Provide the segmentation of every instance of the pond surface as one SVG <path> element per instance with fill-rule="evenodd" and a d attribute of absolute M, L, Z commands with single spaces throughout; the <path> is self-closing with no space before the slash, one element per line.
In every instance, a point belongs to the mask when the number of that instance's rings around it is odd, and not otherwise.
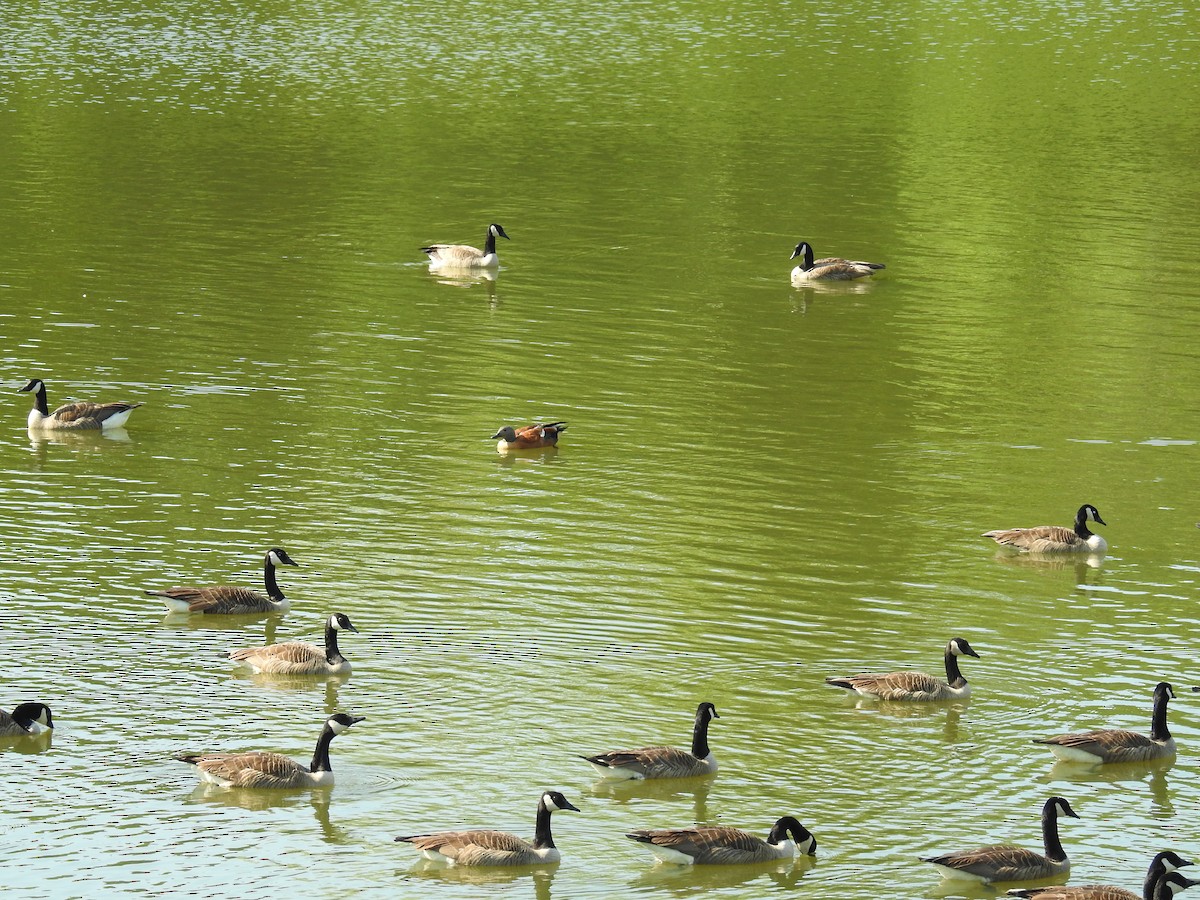
<path fill-rule="evenodd" d="M 1200 563 L 1200 305 L 1197 284 L 1200 37 L 1194 7 L 1136 4 L 618 3 L 413 6 L 369 1 L 350 4 L 14 3 L 0 22 L 0 329 L 5 389 L 43 376 L 51 398 L 142 401 L 124 434 L 30 435 L 27 396 L 10 393 L 0 437 L 0 708 L 42 699 L 55 711 L 52 739 L 3 743 L 6 882 L 31 896 L 474 897 L 993 897 L 987 888 L 950 889 L 916 857 L 1005 840 L 1036 848 L 1042 801 L 1060 793 L 1081 816 L 1062 825 L 1075 883 L 1110 882 L 1136 889 L 1155 850 L 1197 847 L 1196 650 Z M 815 866 L 684 871 L 658 865 L 623 832 L 704 822 L 765 831 L 781 814 L 797 815 L 821 842 Z M 554 818 L 564 862 L 554 871 L 428 871 L 395 835 L 484 824 L 531 835 L 538 794 L 556 787 L 581 809 Z M 368 717 L 333 745 L 334 789 L 277 795 L 202 789 L 177 752 L 271 748 L 307 761 L 323 718 L 338 710 Z M 1030 737 L 1104 725 L 1148 729 L 1151 689 L 1161 679 L 1181 689 L 1170 718 L 1182 751 L 1173 767 L 1059 768 Z M 722 770 L 708 782 L 601 784 L 578 755 L 658 742 L 686 746 L 699 700 L 720 710 L 710 736 Z M 293 609 L 274 619 L 171 618 L 143 590 L 177 584 L 259 584 L 262 554 L 277 545 L 300 564 L 279 574 Z M 928 706 L 860 704 L 822 683 L 827 675 L 915 668 L 939 674 L 945 643 L 964 635 L 982 657 L 964 662 L 973 700 Z M 235 673 L 223 652 L 272 640 L 317 639 L 330 611 L 346 612 L 360 630 L 341 641 L 356 670 L 340 681 L 282 681 Z M 1100 508 L 1107 558 L 1041 561 L 998 553 L 981 531 L 1070 521 L 1083 502 Z M 418 248 L 434 241 L 481 243 L 489 221 L 509 232 L 494 279 L 431 275 Z M 801 239 L 818 252 L 886 263 L 871 283 L 792 288 L 788 255 Z M 558 451 L 500 457 L 489 437 L 502 423 L 568 420 Z"/>

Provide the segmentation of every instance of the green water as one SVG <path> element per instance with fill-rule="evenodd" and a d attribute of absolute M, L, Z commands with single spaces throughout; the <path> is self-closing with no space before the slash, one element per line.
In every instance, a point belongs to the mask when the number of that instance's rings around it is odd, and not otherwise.
<path fill-rule="evenodd" d="M 1195 847 L 1194 650 L 1200 545 L 1195 418 L 1200 377 L 1195 162 L 1200 133 L 1196 8 L 1162 4 L 605 4 L 9 4 L 0 25 L 0 340 L 6 388 L 43 376 L 51 399 L 140 400 L 124 436 L 28 434 L 28 397 L 12 393 L 0 438 L 1 708 L 37 698 L 55 710 L 50 744 L 3 743 L 7 881 L 28 896 L 316 896 L 605 898 L 635 896 L 987 897 L 988 889 L 949 889 L 916 857 L 1003 840 L 1038 847 L 1037 813 L 1047 795 L 1066 795 L 1082 818 L 1062 826 L 1075 883 L 1110 882 L 1136 889 L 1155 850 Z M 630 829 L 720 822 L 763 834 L 780 815 L 797 815 L 821 842 L 815 866 L 676 872 L 622 837 Z M 395 835 L 482 824 L 531 835 L 538 792 L 552 786 L 581 808 L 553 824 L 565 861 L 553 872 L 427 871 Z M 201 789 L 173 753 L 204 749 L 276 749 L 307 761 L 322 718 L 342 709 L 368 718 L 333 746 L 334 790 L 276 797 Z M 1148 729 L 1151 687 L 1162 678 L 1182 689 L 1170 717 L 1181 755 L 1169 768 L 1064 772 L 1029 737 L 1102 725 Z M 695 703 L 707 698 L 722 712 L 711 739 L 722 769 L 712 782 L 615 787 L 596 782 L 578 754 L 663 742 L 686 746 Z M 917 708 L 857 704 L 822 684 L 826 675 L 910 667 L 938 673 L 943 645 L 958 633 L 975 645 L 970 703 Z M 255 586 L 264 550 L 283 545 L 301 566 L 279 576 L 294 608 L 281 620 L 169 619 L 142 588 L 226 582 Z M 221 657 L 228 648 L 318 634 L 330 611 L 347 612 L 361 631 L 341 641 L 356 670 L 347 680 L 293 683 L 236 674 Z M 990 528 L 1069 522 L 1082 502 L 1098 505 L 1112 551 L 1095 565 L 1006 557 L 977 536 Z M 495 280 L 432 275 L 417 248 L 436 241 L 481 244 L 489 221 L 508 231 Z M 818 252 L 886 263 L 873 283 L 793 288 L 788 255 L 802 238 Z M 502 423 L 568 420 L 559 452 L 502 458 L 488 438 Z"/>

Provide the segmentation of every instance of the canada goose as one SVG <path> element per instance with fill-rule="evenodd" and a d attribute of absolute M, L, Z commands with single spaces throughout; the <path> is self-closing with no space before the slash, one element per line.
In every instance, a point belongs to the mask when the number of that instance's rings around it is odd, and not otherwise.
<path fill-rule="evenodd" d="M 710 720 L 719 717 L 712 702 L 701 702 L 696 711 L 691 752 L 665 746 L 660 746 L 610 752 L 584 757 L 603 777 L 610 779 L 632 779 L 637 780 L 663 778 L 692 777 L 708 775 L 717 772 L 717 762 L 708 745 L 708 728 Z"/>
<path fill-rule="evenodd" d="M 1078 762 L 1098 763 L 1142 762 L 1176 756 L 1176 744 L 1167 727 L 1167 701 L 1176 697 L 1170 682 L 1160 682 L 1154 687 L 1151 735 L 1146 736 L 1137 732 L 1117 729 L 1105 729 L 1034 739 L 1034 743 L 1047 745 L 1053 754 L 1059 759 Z"/>
<path fill-rule="evenodd" d="M 50 429 L 93 430 L 118 428 L 124 425 L 132 411 L 143 404 L 139 403 L 114 402 L 101 404 L 87 402 L 80 402 L 65 404 L 50 412 L 47 404 L 46 385 L 41 379 L 33 378 L 17 392 L 32 392 L 34 403 L 26 423 L 29 429 Z"/>
<path fill-rule="evenodd" d="M 337 639 L 337 632 L 343 630 L 358 632 L 346 614 L 334 613 L 326 621 L 324 648 L 309 642 L 292 641 L 251 648 L 230 651 L 229 658 L 237 663 L 251 667 L 255 672 L 291 675 L 324 674 L 343 674 L 351 671 L 351 664 L 340 652 Z"/>
<path fill-rule="evenodd" d="M 28 702 L 17 705 L 11 714 L 0 709 L 0 737 L 20 737 L 37 735 L 54 728 L 50 708 L 44 703 Z"/>
<path fill-rule="evenodd" d="M 1100 885 L 1068 886 L 1052 886 L 1023 889 L 1012 889 L 1007 892 L 1008 896 L 1028 898 L 1032 900 L 1155 900 L 1158 883 L 1165 875 L 1191 863 L 1172 851 L 1166 851 L 1156 854 L 1149 867 L 1144 881 L 1142 894 L 1138 894 L 1122 888 Z"/>
<path fill-rule="evenodd" d="M 792 282 L 843 280 L 851 280 L 872 275 L 878 270 L 884 269 L 886 265 L 862 261 L 853 261 L 840 258 L 822 258 L 814 261 L 812 248 L 806 241 L 797 244 L 790 258 L 802 257 L 802 262 L 792 270 L 791 276 Z"/>
<path fill-rule="evenodd" d="M 551 832 L 551 813 L 561 810 L 579 811 L 558 791 L 545 791 L 538 802 L 534 841 L 530 843 L 511 833 L 488 829 L 475 829 L 439 832 L 397 837 L 395 841 L 413 844 L 426 859 L 463 866 L 509 866 L 560 862 L 561 854 L 553 840 Z"/>
<path fill-rule="evenodd" d="M 565 422 L 560 421 L 543 424 L 535 424 L 521 427 L 503 426 L 491 439 L 498 439 L 497 446 L 498 451 L 533 449 L 556 446 L 560 434 L 568 428 Z"/>
<path fill-rule="evenodd" d="M 452 244 L 435 244 L 419 249 L 428 255 L 431 270 L 455 268 L 498 268 L 499 260 L 496 251 L 496 236 L 509 239 L 503 228 L 498 224 L 492 223 L 488 228 L 484 250 L 480 250 L 472 246 Z"/>
<path fill-rule="evenodd" d="M 197 766 L 202 780 L 225 787 L 274 788 L 303 788 L 331 786 L 334 782 L 329 753 L 330 743 L 335 736 L 342 734 L 366 717 L 337 714 L 327 719 L 318 739 L 310 765 L 306 768 L 285 755 L 273 752 L 254 751 L 235 753 L 197 753 L 176 755 L 176 759 Z"/>
<path fill-rule="evenodd" d="M 963 655 L 979 658 L 977 654 L 964 638 L 954 638 L 947 643 L 945 654 L 946 681 L 918 672 L 896 672 L 884 674 L 863 674 L 844 677 L 830 677 L 825 679 L 827 684 L 849 690 L 869 698 L 891 701 L 935 701 L 966 698 L 970 696 L 970 687 L 959 668 L 957 657 Z"/>
<path fill-rule="evenodd" d="M 267 596 L 245 588 L 230 586 L 186 587 L 173 587 L 163 590 L 145 590 L 146 595 L 163 597 L 165 604 L 171 612 L 190 613 L 201 612 L 205 614 L 244 614 L 284 612 L 290 608 L 289 602 L 277 585 L 275 574 L 276 567 L 283 565 L 298 566 L 282 548 L 273 548 L 266 553 L 264 561 L 264 580 Z"/>
<path fill-rule="evenodd" d="M 700 826 L 676 829 L 654 830 L 640 830 L 625 834 L 628 838 L 646 845 L 659 861 L 684 865 L 699 864 L 745 864 L 792 858 L 796 855 L 816 855 L 816 838 L 794 817 L 786 816 L 779 819 L 771 829 L 765 841 L 751 833 L 732 827 L 712 827 Z"/>
<path fill-rule="evenodd" d="M 983 883 L 1055 878 L 1069 873 L 1070 864 L 1060 842 L 1058 831 L 1058 817 L 1063 815 L 1078 818 L 1066 800 L 1060 797 L 1051 797 L 1045 802 L 1041 816 L 1045 856 L 1030 850 L 1007 845 L 996 845 L 925 858 L 921 860 L 932 864 L 940 870 L 944 878 L 977 880 Z"/>
<path fill-rule="evenodd" d="M 1106 525 L 1095 506 L 1085 503 L 1077 512 L 1073 529 L 1057 526 L 1043 526 L 990 531 L 981 535 L 1001 545 L 1038 553 L 1075 552 L 1102 553 L 1108 548 L 1105 539 L 1089 530 L 1087 522 L 1092 521 Z"/>

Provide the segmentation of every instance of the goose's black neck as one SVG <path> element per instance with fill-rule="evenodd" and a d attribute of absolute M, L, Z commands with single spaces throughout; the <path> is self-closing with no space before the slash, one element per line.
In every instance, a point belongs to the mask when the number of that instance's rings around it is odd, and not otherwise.
<path fill-rule="evenodd" d="M 485 255 L 495 254 L 496 250 L 496 241 L 497 237 L 495 231 L 490 227 L 489 227 L 486 238 L 484 251 Z"/>
<path fill-rule="evenodd" d="M 1155 694 L 1152 718 L 1151 738 L 1157 742 L 1165 742 L 1171 738 L 1167 723 L 1167 708 L 1170 695 L 1167 689 L 1159 689 Z"/>
<path fill-rule="evenodd" d="M 1086 541 L 1089 538 L 1093 536 L 1093 532 L 1087 527 L 1087 516 L 1085 511 L 1081 510 L 1076 517 L 1074 527 L 1074 531 L 1077 536 Z"/>
<path fill-rule="evenodd" d="M 551 832 L 551 810 L 542 799 L 538 806 L 533 845 L 534 849 L 546 849 L 555 847 Z"/>
<path fill-rule="evenodd" d="M 1067 858 L 1059 836 L 1057 806 L 1051 802 L 1042 812 L 1042 826 L 1044 847 L 1047 858 L 1054 862 L 1064 862 Z"/>
<path fill-rule="evenodd" d="M 959 688 L 963 686 L 967 683 L 965 678 L 962 674 L 958 662 L 958 658 L 952 651 L 951 647 L 947 646 L 945 653 L 945 666 L 948 684 L 952 687 Z"/>
<path fill-rule="evenodd" d="M 803 249 L 801 269 L 807 272 L 813 268 L 814 260 L 814 255 L 811 246 L 805 244 Z"/>
<path fill-rule="evenodd" d="M 332 620 L 326 622 L 325 635 L 325 643 L 326 659 L 328 663 L 332 665 L 343 661 L 345 659 L 340 652 L 338 645 L 337 630 L 333 625 Z"/>
<path fill-rule="evenodd" d="M 275 572 L 276 567 L 273 564 L 269 554 L 264 563 L 264 580 L 266 591 L 271 599 L 277 602 L 285 599 L 284 595 L 277 584 Z"/>
<path fill-rule="evenodd" d="M 327 724 L 318 739 L 310 766 L 310 772 L 332 772 L 330 762 L 330 745 L 335 733 Z"/>
<path fill-rule="evenodd" d="M 1152 863 L 1147 873 L 1143 886 L 1143 900 L 1154 900 L 1156 886 L 1159 880 L 1166 872 L 1166 867 L 1162 860 L 1157 856 Z"/>
<path fill-rule="evenodd" d="M 698 712 L 695 722 L 692 743 L 692 755 L 698 759 L 702 760 L 708 757 L 711 751 L 708 742 L 708 729 L 711 718 L 711 711 L 706 707 Z"/>
<path fill-rule="evenodd" d="M 47 394 L 45 385 L 43 382 L 34 393 L 34 406 L 39 411 L 42 416 L 49 416 L 49 411 L 47 401 Z"/>

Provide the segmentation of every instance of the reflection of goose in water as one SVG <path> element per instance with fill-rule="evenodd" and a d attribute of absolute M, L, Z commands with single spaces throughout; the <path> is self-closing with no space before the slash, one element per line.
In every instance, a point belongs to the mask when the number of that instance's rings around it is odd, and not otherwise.
<path fill-rule="evenodd" d="M 760 879 L 753 894 L 757 896 L 767 896 L 776 890 L 794 888 L 806 874 L 816 866 L 816 858 L 812 856 L 800 856 L 793 859 L 754 864 L 713 866 L 691 866 L 657 865 L 645 867 L 630 884 L 633 889 L 652 888 L 679 896 L 703 896 L 715 891 L 733 888 Z"/>
<path fill-rule="evenodd" d="M 674 805 L 682 804 L 690 798 L 692 802 L 692 820 L 697 822 L 710 821 L 707 806 L 708 798 L 714 784 L 714 779 L 705 776 L 691 778 L 675 779 L 627 780 L 598 779 L 588 788 L 583 789 L 586 795 L 604 799 L 609 802 L 624 806 L 635 806 L 646 800 L 670 803 Z"/>
<path fill-rule="evenodd" d="M 124 426 L 102 430 L 85 430 L 81 431 L 29 429 L 27 433 L 30 442 L 31 452 L 43 452 L 49 444 L 76 448 L 83 450 L 102 450 L 106 445 L 132 444 L 132 438 Z"/>
<path fill-rule="evenodd" d="M 1100 764 L 1088 765 L 1059 760 L 1038 780 L 1048 784 L 1058 782 L 1074 784 L 1094 783 L 1101 784 L 1123 784 L 1127 786 L 1135 782 L 1144 782 L 1152 800 L 1151 811 L 1155 821 L 1172 819 L 1176 814 L 1169 785 L 1168 774 L 1177 762 L 1174 757 L 1144 762 Z"/>
<path fill-rule="evenodd" d="M 1102 570 L 1106 559 L 1105 554 L 1038 553 L 1034 552 L 1016 553 L 1000 548 L 993 556 L 993 561 L 1002 565 L 1051 572 L 1071 570 L 1075 573 L 1075 581 L 1077 585 L 1086 586 L 1093 583 L 1097 571 Z"/>
<path fill-rule="evenodd" d="M 272 809 L 295 808 L 309 805 L 326 841 L 340 843 L 347 835 L 346 829 L 333 825 L 330 818 L 330 803 L 333 792 L 326 790 L 289 791 L 263 791 L 245 788 L 224 788 L 214 784 L 201 781 L 187 798 L 189 803 L 236 808 L 257 812 Z"/>
<path fill-rule="evenodd" d="M 552 900 L 551 885 L 560 867 L 542 864 L 538 865 L 499 867 L 474 867 L 450 866 L 422 858 L 409 869 L 397 872 L 397 877 L 401 879 L 412 877 L 433 881 L 484 888 L 489 887 L 505 887 L 527 879 L 532 880 L 535 900 Z"/>
<path fill-rule="evenodd" d="M 285 617 L 281 614 L 274 614 L 250 616 L 182 616 L 169 612 L 159 622 L 159 627 L 171 629 L 185 629 L 191 631 L 235 631 L 243 635 L 250 621 L 256 624 L 261 622 L 263 626 L 263 642 L 272 643 L 276 641 L 279 627 Z M 223 659 L 227 659 L 227 651 L 220 651 L 219 656 Z"/>

